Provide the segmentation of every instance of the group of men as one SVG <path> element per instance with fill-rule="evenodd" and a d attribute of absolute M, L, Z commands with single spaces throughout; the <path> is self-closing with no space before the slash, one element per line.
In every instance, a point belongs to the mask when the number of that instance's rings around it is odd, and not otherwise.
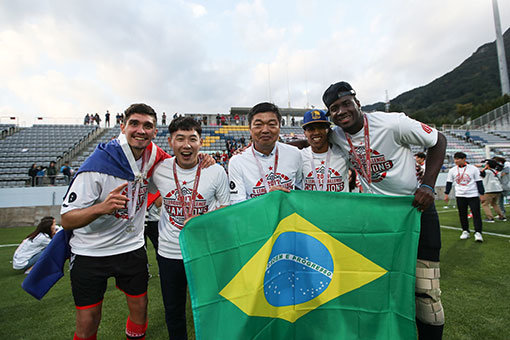
<path fill-rule="evenodd" d="M 439 287 L 439 253 L 441 244 L 438 218 L 434 205 L 434 184 L 444 158 L 446 139 L 433 128 L 409 118 L 405 114 L 363 113 L 355 92 L 347 82 L 340 82 L 329 86 L 322 98 L 329 111 L 311 110 L 304 115 L 303 127 L 309 146 L 301 150 L 278 141 L 282 118 L 278 107 L 270 103 L 256 104 L 247 115 L 252 143 L 245 151 L 230 158 L 227 176 L 223 168 L 198 155 L 202 144 L 200 124 L 188 117 L 175 118 L 169 126 L 169 144 L 175 156 L 171 158 L 151 143 L 156 134 L 156 112 L 146 104 L 133 104 L 126 111 L 119 138 L 99 147 L 78 172 L 70 186 L 62 207 L 62 226 L 74 232 L 71 241 L 71 284 L 76 306 L 76 339 L 95 339 L 101 317 L 101 305 L 108 277 L 115 277 L 117 287 L 125 293 L 129 312 L 126 327 L 127 339 L 144 339 L 147 326 L 147 261 L 143 237 L 143 222 L 147 201 L 147 191 L 159 192 L 162 198 L 157 256 L 168 332 L 171 339 L 186 339 L 185 301 L 187 284 L 178 237 L 188 220 L 198 215 L 277 190 L 288 192 L 295 189 L 342 192 L 349 190 L 348 167 L 353 167 L 359 175 L 364 192 L 389 195 L 415 195 L 413 205 L 423 212 L 417 264 L 416 299 L 417 326 L 420 339 L 441 339 L 444 320 Z M 420 184 L 416 177 L 410 143 L 428 148 L 427 165 Z M 335 125 L 332 129 L 328 116 Z"/>

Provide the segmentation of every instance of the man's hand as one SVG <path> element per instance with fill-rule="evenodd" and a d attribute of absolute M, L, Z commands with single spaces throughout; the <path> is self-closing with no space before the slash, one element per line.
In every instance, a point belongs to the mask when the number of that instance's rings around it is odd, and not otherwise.
<path fill-rule="evenodd" d="M 448 194 L 445 194 L 444 196 L 444 200 L 447 204 L 449 200 L 449 198 Z"/>
<path fill-rule="evenodd" d="M 121 193 L 127 187 L 128 183 L 126 182 L 113 190 L 109 193 L 107 197 L 103 202 L 99 204 L 100 208 L 100 214 L 111 214 L 117 210 L 125 208 L 126 204 L 129 200 L 129 198 Z"/>
<path fill-rule="evenodd" d="M 413 206 L 417 208 L 418 210 L 422 212 L 428 208 L 434 201 L 435 198 L 434 193 L 430 188 L 425 187 L 421 187 L 417 189 L 415 193 L 415 197 L 413 202 Z"/>
<path fill-rule="evenodd" d="M 287 193 L 290 193 L 290 189 L 286 188 L 282 186 L 273 186 L 271 187 L 270 188 L 270 192 L 279 190 Z"/>
<path fill-rule="evenodd" d="M 202 167 L 203 168 L 207 168 L 215 164 L 216 164 L 216 162 L 214 158 L 210 155 L 206 153 L 199 153 L 199 158 L 201 159 Z"/>
<path fill-rule="evenodd" d="M 241 147 L 237 149 L 232 152 L 232 155 L 237 155 L 242 153 L 246 150 L 251 146 L 251 143 L 248 144 L 248 145 Z"/>

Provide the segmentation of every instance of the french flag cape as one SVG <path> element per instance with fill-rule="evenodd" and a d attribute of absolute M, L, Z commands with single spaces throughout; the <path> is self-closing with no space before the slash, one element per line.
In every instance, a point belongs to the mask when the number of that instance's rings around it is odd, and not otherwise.
<path fill-rule="evenodd" d="M 55 235 L 23 282 L 21 287 L 31 295 L 40 300 L 49 290 L 64 274 L 63 270 L 65 262 L 70 256 L 70 250 L 69 241 L 72 235 L 72 231 L 61 230 Z M 75 178 L 82 172 L 97 172 L 110 175 L 124 179 L 128 181 L 134 181 L 135 177 L 125 152 L 127 143 L 122 133 L 119 138 L 106 143 L 99 144 L 95 150 L 85 161 L 81 166 L 73 178 L 68 188 L 70 188 Z M 144 168 L 149 169 L 144 177 L 148 178 L 151 176 L 156 164 L 165 159 L 172 157 L 155 144 L 151 143 L 144 152 L 143 157 L 148 159 L 148 163 Z M 159 194 L 149 194 L 147 202 L 148 207 L 160 195 Z"/>

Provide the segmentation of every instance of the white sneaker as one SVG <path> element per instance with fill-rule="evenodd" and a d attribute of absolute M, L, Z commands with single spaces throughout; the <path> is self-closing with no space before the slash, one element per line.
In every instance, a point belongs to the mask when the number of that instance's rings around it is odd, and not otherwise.
<path fill-rule="evenodd" d="M 461 235 L 460 238 L 462 240 L 468 239 L 470 236 L 470 235 L 469 231 L 466 231 L 464 230 Z"/>
<path fill-rule="evenodd" d="M 478 242 L 483 242 L 483 238 L 481 233 L 477 232 L 475 232 L 474 235 L 475 241 Z"/>

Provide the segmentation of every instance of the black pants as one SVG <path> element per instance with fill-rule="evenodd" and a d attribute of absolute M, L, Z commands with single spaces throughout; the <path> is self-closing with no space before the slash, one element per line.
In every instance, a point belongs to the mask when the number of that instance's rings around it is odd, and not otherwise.
<path fill-rule="evenodd" d="M 462 197 L 458 197 L 456 198 L 458 210 L 460 222 L 463 230 L 469 231 L 469 224 L 467 215 L 468 215 L 467 211 L 468 205 L 470 209 L 473 215 L 473 221 L 474 227 L 476 232 L 482 232 L 482 224 L 480 206 L 480 201 L 479 197 L 468 197 L 470 198 Z"/>
<path fill-rule="evenodd" d="M 438 215 L 434 204 L 433 204 L 422 213 L 420 223 L 421 225 L 417 259 L 439 262 L 440 258 L 441 239 L 440 232 L 440 225 Z"/>
<path fill-rule="evenodd" d="M 176 340 L 187 340 L 186 319 L 185 304 L 186 306 L 186 297 L 187 281 L 183 264 L 183 260 L 164 258 L 158 254 L 157 257 L 160 274 L 161 289 L 165 311 L 165 318 L 169 335 L 169 339 Z"/>
<path fill-rule="evenodd" d="M 158 221 L 147 221 L 146 224 L 144 232 L 145 243 L 147 246 L 147 237 L 149 238 L 153 245 L 157 253 L 158 247 L 158 239 L 159 235 L 158 228 Z"/>

